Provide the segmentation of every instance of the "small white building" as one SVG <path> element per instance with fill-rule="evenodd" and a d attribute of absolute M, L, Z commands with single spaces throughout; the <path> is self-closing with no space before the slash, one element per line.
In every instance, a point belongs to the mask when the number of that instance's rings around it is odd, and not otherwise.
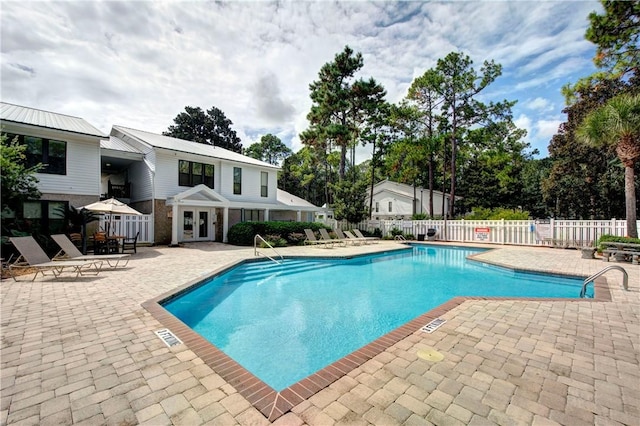
<path fill-rule="evenodd" d="M 372 198 L 370 194 L 368 190 L 366 200 L 366 209 L 371 205 L 372 211 L 371 218 L 375 220 L 411 219 L 414 213 L 423 213 L 430 217 L 429 202 L 429 190 L 421 187 L 415 187 L 410 185 L 384 180 L 374 185 Z M 442 192 L 433 190 L 433 215 L 436 217 L 443 215 L 443 197 L 445 201 L 445 209 L 448 208 L 449 194 L 443 194 Z"/>

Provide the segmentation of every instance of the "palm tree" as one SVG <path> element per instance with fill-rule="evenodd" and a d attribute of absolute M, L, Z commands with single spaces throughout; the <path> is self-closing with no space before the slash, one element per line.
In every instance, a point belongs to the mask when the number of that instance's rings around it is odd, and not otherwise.
<path fill-rule="evenodd" d="M 593 146 L 607 146 L 614 147 L 617 155 L 625 168 L 625 192 L 627 236 L 638 238 L 635 189 L 634 180 L 634 164 L 640 160 L 640 95 L 623 94 L 610 99 L 605 105 L 593 111 L 587 115 L 577 131 L 577 135 L 579 139 Z"/>

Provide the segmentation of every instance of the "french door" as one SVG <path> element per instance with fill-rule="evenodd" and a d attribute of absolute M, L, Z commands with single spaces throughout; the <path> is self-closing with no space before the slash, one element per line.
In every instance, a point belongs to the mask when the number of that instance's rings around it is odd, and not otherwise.
<path fill-rule="evenodd" d="M 212 241 L 215 235 L 214 228 L 214 224 L 211 219 L 216 214 L 212 209 L 186 209 L 182 211 L 181 241 Z"/>

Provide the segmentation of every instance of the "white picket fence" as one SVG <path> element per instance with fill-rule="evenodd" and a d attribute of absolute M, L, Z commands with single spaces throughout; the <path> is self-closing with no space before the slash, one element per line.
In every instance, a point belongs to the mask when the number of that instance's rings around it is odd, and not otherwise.
<path fill-rule="evenodd" d="M 344 230 L 355 228 L 372 232 L 379 228 L 383 237 L 391 237 L 393 230 L 400 231 L 405 235 L 412 235 L 416 238 L 426 235 L 429 229 L 436 229 L 435 240 L 462 242 L 479 242 L 497 244 L 528 245 L 528 246 L 545 245 L 568 247 L 577 247 L 594 245 L 598 238 L 604 234 L 622 236 L 626 235 L 626 221 L 614 219 L 608 220 L 557 220 L 551 219 L 546 221 L 524 220 L 394 220 L 376 220 L 364 221 L 357 224 L 350 224 L 344 221 L 334 221 L 325 223 L 332 227 L 339 227 Z"/>
<path fill-rule="evenodd" d="M 110 234 L 117 235 L 122 235 L 133 238 L 137 232 L 140 232 L 137 242 L 140 243 L 154 243 L 154 233 L 152 215 L 149 214 L 145 215 L 113 215 L 110 221 L 108 214 L 100 217 L 99 225 L 101 229 L 106 230 L 108 226 L 110 229 Z"/>

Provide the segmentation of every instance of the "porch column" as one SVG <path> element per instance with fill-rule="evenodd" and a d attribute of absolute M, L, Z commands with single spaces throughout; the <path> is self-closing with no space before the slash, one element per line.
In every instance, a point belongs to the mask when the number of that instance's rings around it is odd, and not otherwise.
<path fill-rule="evenodd" d="M 301 213 L 302 213 L 299 209 L 296 213 L 296 220 L 297 222 L 301 222 Z"/>
<path fill-rule="evenodd" d="M 229 221 L 228 216 L 229 218 L 229 211 L 228 207 L 224 207 L 223 210 L 223 242 L 226 243 L 228 242 L 227 236 L 229 225 L 228 226 Z"/>
<path fill-rule="evenodd" d="M 264 219 L 265 221 L 269 221 L 270 219 L 270 211 L 267 207 L 264 211 Z"/>
<path fill-rule="evenodd" d="M 178 206 L 175 202 L 172 206 L 172 216 L 171 239 L 171 246 L 178 246 L 178 225 L 179 221 L 178 214 Z"/>

